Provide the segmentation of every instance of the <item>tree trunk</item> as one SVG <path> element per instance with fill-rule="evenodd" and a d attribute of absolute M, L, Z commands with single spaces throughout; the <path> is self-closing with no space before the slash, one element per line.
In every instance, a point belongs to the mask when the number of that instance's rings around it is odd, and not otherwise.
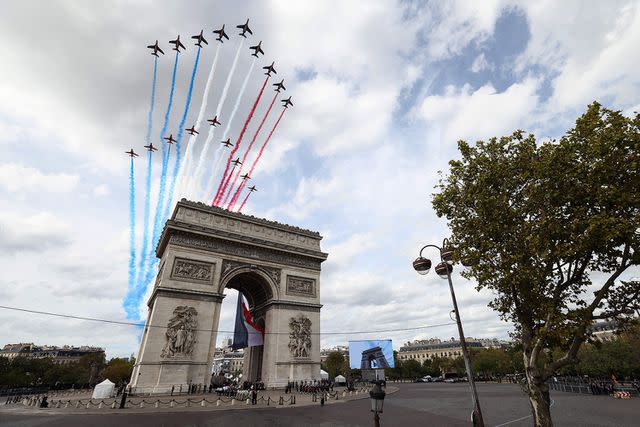
<path fill-rule="evenodd" d="M 537 427 L 552 427 L 553 425 L 550 412 L 550 401 L 549 388 L 545 381 L 543 380 L 535 367 L 529 367 L 525 368 L 528 382 L 527 386 L 529 399 L 532 408 L 532 412 L 534 420 L 534 425 Z"/>

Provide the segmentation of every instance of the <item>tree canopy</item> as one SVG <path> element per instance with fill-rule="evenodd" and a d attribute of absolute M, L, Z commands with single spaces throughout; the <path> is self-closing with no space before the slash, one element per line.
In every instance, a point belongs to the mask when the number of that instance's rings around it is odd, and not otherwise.
<path fill-rule="evenodd" d="M 640 309 L 640 281 L 618 280 L 632 266 L 640 264 L 640 168 L 640 117 L 637 113 L 631 118 L 593 102 L 570 130 L 558 140 L 541 142 L 519 130 L 509 136 L 480 141 L 473 145 L 463 141 L 457 142 L 461 158 L 449 162 L 450 170 L 440 181 L 433 202 L 436 214 L 447 218 L 459 258 L 471 267 L 462 274 L 477 281 L 477 289 L 489 289 L 496 295 L 491 305 L 505 319 L 513 322 L 522 347 L 528 382 L 538 384 L 544 395 L 545 380 L 561 367 L 575 362 L 579 348 L 589 335 L 589 328 L 594 319 L 607 318 L 628 319 L 631 311 Z M 563 350 L 557 359 L 549 360 L 540 353 L 545 347 Z"/>

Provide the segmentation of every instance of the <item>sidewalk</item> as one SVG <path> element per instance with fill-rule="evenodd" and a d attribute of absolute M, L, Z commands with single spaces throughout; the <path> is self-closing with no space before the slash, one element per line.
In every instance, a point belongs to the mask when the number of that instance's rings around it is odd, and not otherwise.
<path fill-rule="evenodd" d="M 249 400 L 219 396 L 215 393 L 183 396 L 139 397 L 128 398 L 124 409 L 119 409 L 121 398 L 100 399 L 64 398 L 58 399 L 54 397 L 49 400 L 49 408 L 45 409 L 39 408 L 39 398 L 26 399 L 21 403 L 5 405 L 0 405 L 0 413 L 43 415 L 124 413 L 129 414 L 205 411 L 214 411 L 234 409 L 285 408 L 305 406 L 320 406 L 321 394 L 314 395 L 301 393 L 284 394 L 281 390 L 259 391 L 257 405 L 251 405 Z M 350 393 L 344 388 L 335 388 L 333 393 L 328 394 L 324 405 L 332 405 L 347 401 L 369 398 L 368 389 L 360 389 Z M 398 387 L 387 386 L 386 390 L 387 394 L 398 392 Z"/>

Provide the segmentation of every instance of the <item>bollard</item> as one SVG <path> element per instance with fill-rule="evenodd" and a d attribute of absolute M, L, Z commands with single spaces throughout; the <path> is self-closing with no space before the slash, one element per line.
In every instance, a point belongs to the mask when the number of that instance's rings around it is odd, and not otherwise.
<path fill-rule="evenodd" d="M 86 409 L 90 409 L 90 402 L 91 401 L 87 402 L 86 407 Z"/>
<path fill-rule="evenodd" d="M 284 404 L 284 400 L 282 396 L 280 396 L 279 401 L 279 405 L 283 405 Z"/>
<path fill-rule="evenodd" d="M 235 398 L 232 398 L 231 401 L 231 405 L 235 405 Z"/>
<path fill-rule="evenodd" d="M 190 407 L 191 407 L 191 403 L 190 399 L 187 399 L 187 403 L 186 401 L 187 405 L 185 406 Z"/>
<path fill-rule="evenodd" d="M 76 404 L 76 408 L 79 408 L 80 402 L 81 401 L 77 401 Z"/>
<path fill-rule="evenodd" d="M 248 397 L 246 400 L 246 405 L 249 405 L 250 404 L 250 400 Z"/>
<path fill-rule="evenodd" d="M 170 402 L 170 407 L 173 408 L 174 406 L 174 402 L 173 398 Z"/>
<path fill-rule="evenodd" d="M 270 406 L 270 397 L 268 396 L 267 402 L 267 406 Z"/>
<path fill-rule="evenodd" d="M 342 396 L 345 397 L 346 397 L 346 391 L 343 391 Z"/>
<path fill-rule="evenodd" d="M 144 406 L 144 404 L 142 400 L 139 405 L 139 408 L 143 408 Z"/>
<path fill-rule="evenodd" d="M 158 408 L 159 406 L 159 401 L 156 401 L 154 406 L 156 407 L 154 408 Z"/>
<path fill-rule="evenodd" d="M 206 402 L 204 398 L 203 398 L 201 402 L 201 407 L 205 407 L 205 402 Z"/>
<path fill-rule="evenodd" d="M 220 406 L 221 401 L 220 400 L 219 398 L 216 402 L 216 406 Z"/>
<path fill-rule="evenodd" d="M 116 402 L 114 401 L 111 406 L 111 409 L 115 409 L 116 407 Z"/>
<path fill-rule="evenodd" d="M 64 406 L 64 408 L 68 408 L 69 406 L 69 402 L 66 402 Z"/>
<path fill-rule="evenodd" d="M 102 409 L 103 405 L 102 400 L 98 405 L 98 409 Z"/>

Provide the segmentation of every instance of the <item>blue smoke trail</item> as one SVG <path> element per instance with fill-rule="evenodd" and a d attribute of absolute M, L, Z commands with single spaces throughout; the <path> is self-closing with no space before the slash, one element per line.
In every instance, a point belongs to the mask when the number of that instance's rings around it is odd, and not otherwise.
<path fill-rule="evenodd" d="M 130 228 L 130 243 L 129 241 L 130 249 L 129 264 L 128 277 L 128 286 L 129 292 L 133 291 L 135 284 L 136 247 L 135 240 L 135 198 L 134 175 L 134 162 L 133 157 L 131 157 L 130 164 L 130 188 L 129 197 L 130 201 L 129 206 Z M 135 314 L 135 306 L 131 304 L 133 302 L 128 297 L 123 304 L 128 316 Z"/>
<path fill-rule="evenodd" d="M 179 125 L 177 138 L 176 139 L 176 155 L 173 172 L 168 195 L 166 201 L 166 205 L 164 208 L 163 219 L 168 217 L 170 212 L 176 181 L 180 170 L 181 150 L 181 140 L 184 132 L 184 128 L 191 101 L 194 83 L 200 56 L 201 49 L 198 50 L 192 73 L 186 101 L 185 107 L 181 121 Z"/>
<path fill-rule="evenodd" d="M 163 156 L 162 167 L 160 179 L 160 185 L 156 209 L 154 219 L 154 224 L 152 240 L 154 246 L 156 245 L 160 235 L 163 207 L 164 197 L 166 182 L 166 178 L 170 153 L 170 146 L 166 147 L 163 139 L 167 129 L 172 104 L 175 85 L 175 79 L 179 56 L 179 52 L 176 52 L 171 85 L 169 100 L 165 116 L 163 127 L 160 134 L 160 142 L 162 146 Z M 148 278 L 149 274 L 146 275 Z"/>
<path fill-rule="evenodd" d="M 150 195 L 152 168 L 152 152 L 149 150 L 148 158 L 145 192 L 144 217 L 143 230 L 143 236 L 138 267 L 136 283 L 136 288 L 143 286 L 141 280 L 145 274 L 144 269 L 147 258 L 147 254 L 149 242 Z M 155 56 L 153 75 L 152 88 L 150 102 L 150 107 L 148 115 L 148 125 L 145 140 L 148 146 L 151 142 L 151 136 L 153 121 L 153 115 L 155 99 L 155 95 L 157 76 L 157 66 L 158 58 Z"/>
<path fill-rule="evenodd" d="M 151 279 L 154 263 L 151 261 L 153 257 L 153 249 L 156 245 L 159 237 L 160 217 L 162 209 L 162 203 L 168 163 L 168 159 L 170 155 L 170 146 L 166 147 L 163 139 L 167 129 L 172 106 L 178 62 L 179 62 L 179 54 L 176 52 L 172 74 L 169 98 L 162 129 L 159 138 L 162 149 L 162 168 L 160 180 L 160 189 L 153 222 L 152 245 L 151 251 L 147 248 L 141 255 L 144 259 L 144 272 L 141 272 L 136 289 L 126 297 L 125 306 L 129 307 L 127 311 L 128 318 L 137 320 L 139 316 L 137 312 L 140 301 L 144 294 L 146 286 Z M 150 183 L 149 178 L 151 174 L 149 172 L 147 184 L 147 194 L 150 194 Z"/>

